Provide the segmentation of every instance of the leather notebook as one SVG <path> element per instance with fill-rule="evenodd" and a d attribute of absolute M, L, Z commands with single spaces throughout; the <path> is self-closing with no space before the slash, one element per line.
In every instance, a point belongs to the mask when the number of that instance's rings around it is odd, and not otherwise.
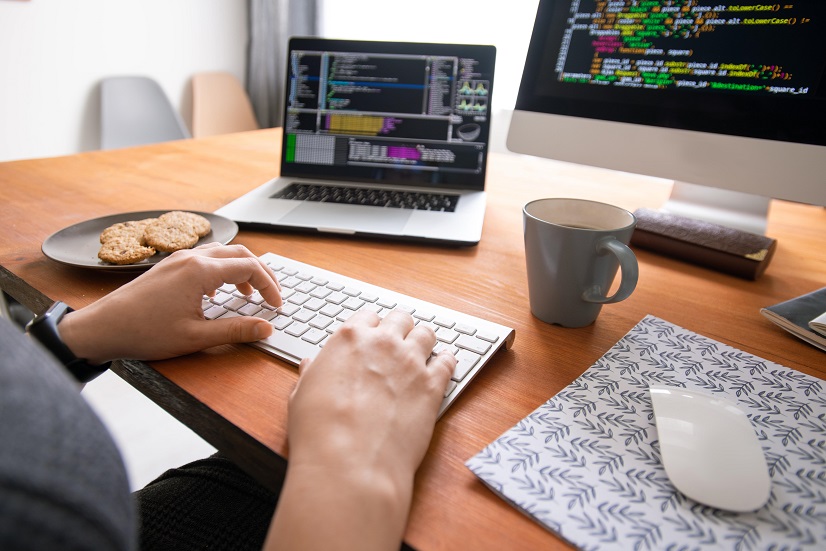
<path fill-rule="evenodd" d="M 731 228 L 708 222 L 649 209 L 637 209 L 634 214 L 638 221 L 631 239 L 632 245 L 747 279 L 757 279 L 766 269 L 774 253 L 777 243 L 775 239 L 765 236 Z"/>

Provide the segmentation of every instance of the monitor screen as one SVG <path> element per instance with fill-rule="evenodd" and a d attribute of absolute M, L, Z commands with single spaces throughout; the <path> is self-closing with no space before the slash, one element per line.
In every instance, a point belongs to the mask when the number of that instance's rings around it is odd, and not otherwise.
<path fill-rule="evenodd" d="M 808 0 L 777 4 L 744 0 L 733 5 L 704 4 L 696 0 L 540 0 L 537 15 L 507 145 L 516 151 L 764 196 L 826 205 L 826 52 L 818 41 L 826 32 L 826 1 Z"/>
<path fill-rule="evenodd" d="M 495 48 L 491 46 L 292 38 L 290 42 L 282 162 L 282 175 L 370 181 L 379 179 L 395 183 L 483 189 L 490 131 L 490 104 L 493 87 Z"/>

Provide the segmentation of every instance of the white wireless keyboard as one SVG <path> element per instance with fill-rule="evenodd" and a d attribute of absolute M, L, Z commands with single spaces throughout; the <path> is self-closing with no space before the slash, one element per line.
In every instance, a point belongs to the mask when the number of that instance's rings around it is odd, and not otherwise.
<path fill-rule="evenodd" d="M 269 305 L 257 291 L 247 297 L 228 284 L 218 289 L 214 297 L 204 297 L 204 314 L 207 319 L 225 318 L 229 316 L 255 316 L 268 320 L 274 327 L 273 335 L 251 345 L 297 366 L 303 358 L 315 358 L 330 335 L 358 310 L 371 309 L 382 317 L 394 309 L 410 313 L 417 324 L 427 324 L 435 331 L 437 342 L 433 353 L 446 349 L 455 355 L 458 362 L 439 412 L 439 417 L 449 407 L 474 377 L 500 348 L 510 349 L 515 337 L 514 329 L 322 269 L 271 253 L 259 257 L 275 271 L 282 288 L 283 306 L 276 308 Z"/>

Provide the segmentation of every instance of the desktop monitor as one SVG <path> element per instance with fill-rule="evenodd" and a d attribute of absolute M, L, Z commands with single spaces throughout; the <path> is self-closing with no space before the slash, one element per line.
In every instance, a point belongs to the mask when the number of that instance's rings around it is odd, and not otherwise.
<path fill-rule="evenodd" d="M 670 179 L 676 181 L 667 209 L 698 218 L 763 234 L 769 197 L 826 206 L 826 54 L 821 41 L 826 32 L 826 1 L 804 0 L 780 4 L 743 0 L 729 6 L 690 0 L 540 0 L 517 100 L 508 135 L 508 148 L 516 152 Z M 705 197 L 693 203 L 693 192 Z"/>

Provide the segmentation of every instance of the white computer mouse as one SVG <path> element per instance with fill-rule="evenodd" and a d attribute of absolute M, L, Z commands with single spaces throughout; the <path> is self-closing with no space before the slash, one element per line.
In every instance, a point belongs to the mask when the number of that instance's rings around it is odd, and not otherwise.
<path fill-rule="evenodd" d="M 676 488 L 686 496 L 705 505 L 736 512 L 750 512 L 761 508 L 770 498 L 771 482 L 765 457 L 754 429 L 745 413 L 734 404 L 719 397 L 688 389 L 652 384 L 650 390 L 663 465 L 669 478 Z"/>

